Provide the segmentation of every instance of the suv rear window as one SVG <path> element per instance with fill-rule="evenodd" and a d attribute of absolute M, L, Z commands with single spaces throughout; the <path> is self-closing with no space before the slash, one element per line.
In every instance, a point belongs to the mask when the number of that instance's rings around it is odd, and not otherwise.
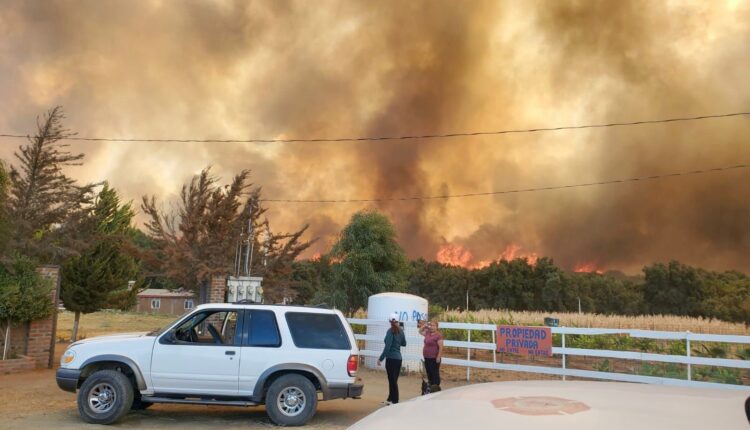
<path fill-rule="evenodd" d="M 327 349 L 347 350 L 351 349 L 349 338 L 338 316 L 334 314 L 308 313 L 296 312 L 287 312 L 286 318 L 294 343 L 298 348 Z"/>

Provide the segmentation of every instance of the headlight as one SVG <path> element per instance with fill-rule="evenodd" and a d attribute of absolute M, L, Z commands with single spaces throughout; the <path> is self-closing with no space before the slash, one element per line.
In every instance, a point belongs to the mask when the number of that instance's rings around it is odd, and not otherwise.
<path fill-rule="evenodd" d="M 74 361 L 75 357 L 75 352 L 71 349 L 67 349 L 61 358 L 60 364 L 63 365 L 69 364 Z"/>

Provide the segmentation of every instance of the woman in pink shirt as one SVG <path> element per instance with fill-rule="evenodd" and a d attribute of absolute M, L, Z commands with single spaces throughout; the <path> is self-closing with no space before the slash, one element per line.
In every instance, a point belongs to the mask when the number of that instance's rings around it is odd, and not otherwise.
<path fill-rule="evenodd" d="M 443 338 L 439 328 L 437 319 L 433 319 L 419 328 L 419 333 L 424 336 L 424 340 L 423 355 L 425 363 L 425 369 L 427 373 L 428 381 L 430 385 L 440 385 L 440 366 L 443 350 Z"/>

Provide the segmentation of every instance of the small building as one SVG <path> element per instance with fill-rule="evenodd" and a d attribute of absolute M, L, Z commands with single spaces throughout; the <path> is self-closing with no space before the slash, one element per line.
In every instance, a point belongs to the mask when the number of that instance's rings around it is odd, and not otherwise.
<path fill-rule="evenodd" d="M 194 296 L 192 292 L 184 290 L 177 290 L 173 291 L 165 289 L 147 289 L 137 294 L 137 302 L 135 310 L 139 312 L 180 315 L 191 309 L 195 306 Z"/>

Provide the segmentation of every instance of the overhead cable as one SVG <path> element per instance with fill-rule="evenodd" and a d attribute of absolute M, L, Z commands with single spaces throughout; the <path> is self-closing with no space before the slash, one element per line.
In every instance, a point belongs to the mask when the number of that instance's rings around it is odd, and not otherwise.
<path fill-rule="evenodd" d="M 282 139 L 189 139 L 167 138 L 161 139 L 151 138 L 86 137 L 70 136 L 60 140 L 79 141 L 125 142 L 184 143 L 307 143 L 385 141 L 429 139 L 440 139 L 462 137 L 487 136 L 510 134 L 532 133 L 554 131 L 630 126 L 665 123 L 694 121 L 710 119 L 744 116 L 750 116 L 750 112 L 735 112 L 733 113 L 717 114 L 687 117 L 681 117 L 624 122 L 546 127 L 519 129 L 510 129 L 494 131 L 460 132 L 454 133 L 392 136 L 350 137 L 332 138 L 304 138 Z M 28 135 L 1 133 L 0 137 L 11 138 L 28 138 Z"/>
<path fill-rule="evenodd" d="M 281 203 L 359 203 L 428 200 L 442 200 L 456 198 L 462 198 L 524 193 L 567 189 L 618 184 L 625 183 L 656 180 L 674 177 L 697 175 L 716 172 L 721 172 L 749 168 L 750 164 L 739 164 L 730 166 L 655 175 L 634 177 L 593 182 L 564 185 L 533 188 L 518 189 L 458 194 L 452 194 L 428 196 L 415 196 L 347 199 L 260 199 L 264 202 Z"/>

